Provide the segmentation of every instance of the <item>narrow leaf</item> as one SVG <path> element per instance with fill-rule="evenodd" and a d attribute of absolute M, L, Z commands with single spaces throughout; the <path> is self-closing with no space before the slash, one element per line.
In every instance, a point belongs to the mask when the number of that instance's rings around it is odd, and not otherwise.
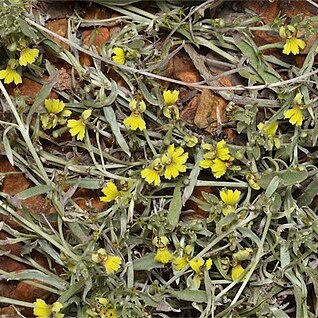
<path fill-rule="evenodd" d="M 110 107 L 105 107 L 103 108 L 105 117 L 108 122 L 115 137 L 117 142 L 121 148 L 127 155 L 131 156 L 130 149 L 129 151 L 129 147 L 121 133 L 114 110 Z"/>
<path fill-rule="evenodd" d="M 181 212 L 182 205 L 181 198 L 181 190 L 182 180 L 180 180 L 177 184 L 174 190 L 173 197 L 169 207 L 167 218 L 168 222 L 172 227 L 173 230 L 177 224 L 178 224 Z"/>

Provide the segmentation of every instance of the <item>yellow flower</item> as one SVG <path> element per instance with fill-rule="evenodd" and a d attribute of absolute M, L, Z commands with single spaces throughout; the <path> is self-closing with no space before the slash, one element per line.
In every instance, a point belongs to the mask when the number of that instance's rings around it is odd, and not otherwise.
<path fill-rule="evenodd" d="M 113 54 L 114 54 L 112 58 L 115 62 L 122 65 L 125 64 L 126 59 L 125 57 L 125 53 L 123 49 L 118 47 L 117 47 L 113 49 Z"/>
<path fill-rule="evenodd" d="M 155 186 L 159 186 L 161 182 L 160 176 L 161 176 L 163 168 L 160 158 L 156 158 L 152 163 L 149 168 L 146 168 L 141 171 L 141 175 L 143 179 L 144 178 L 147 183 L 152 184 L 152 182 Z"/>
<path fill-rule="evenodd" d="M 195 273 L 193 280 L 194 287 L 198 289 L 200 287 L 201 281 L 203 277 L 203 270 L 205 267 L 208 271 L 211 267 L 212 265 L 212 261 L 211 259 L 207 259 L 205 262 L 201 257 L 194 260 L 190 260 L 189 263 L 190 266 Z"/>
<path fill-rule="evenodd" d="M 199 162 L 199 166 L 204 169 L 211 168 L 213 174 L 215 178 L 219 178 L 225 174 L 227 170 L 227 162 L 225 161 L 233 159 L 231 155 L 230 156 L 230 151 L 228 147 L 226 145 L 226 140 L 222 140 L 218 142 L 216 146 L 212 146 L 211 144 L 205 144 L 201 147 L 205 150 L 208 150 L 208 152 L 204 154 L 203 158 L 205 158 Z"/>
<path fill-rule="evenodd" d="M 179 97 L 179 91 L 176 90 L 172 91 L 168 90 L 163 92 L 163 97 L 165 106 L 169 106 L 174 105 L 177 101 Z"/>
<path fill-rule="evenodd" d="M 22 66 L 26 66 L 27 64 L 31 64 L 35 62 L 36 58 L 38 57 L 39 51 L 38 49 L 24 48 L 26 49 L 21 50 L 20 54 L 19 63 Z"/>
<path fill-rule="evenodd" d="M 216 157 L 220 159 L 221 160 L 229 160 L 231 157 L 230 152 L 228 147 L 226 147 L 226 141 L 224 140 L 222 140 L 218 142 L 216 146 Z"/>
<path fill-rule="evenodd" d="M 284 117 L 289 120 L 290 123 L 297 126 L 301 126 L 302 125 L 303 117 L 302 109 L 297 105 L 296 105 L 291 109 L 287 110 L 284 114 Z"/>
<path fill-rule="evenodd" d="M 172 118 L 171 114 L 174 114 L 176 119 L 179 119 L 179 110 L 177 106 L 175 104 L 177 101 L 179 97 L 179 91 L 175 90 L 173 91 L 168 90 L 163 92 L 164 105 L 163 112 L 164 116 L 170 119 Z"/>
<path fill-rule="evenodd" d="M 61 112 L 64 108 L 65 106 L 64 102 L 59 100 L 60 99 L 46 99 L 44 103 L 46 108 L 49 113 L 57 114 Z"/>
<path fill-rule="evenodd" d="M 51 313 L 52 313 L 52 309 L 50 305 L 47 305 L 45 301 L 41 299 L 36 299 L 36 302 L 34 302 L 34 306 L 33 313 L 34 315 L 40 318 L 46 318 L 50 317 Z"/>
<path fill-rule="evenodd" d="M 161 263 L 166 264 L 172 260 L 173 259 L 173 255 L 172 254 L 167 247 L 161 247 L 163 248 L 158 248 L 158 249 L 154 258 L 157 261 Z"/>
<path fill-rule="evenodd" d="M 233 280 L 235 281 L 239 279 L 240 277 L 244 272 L 244 268 L 239 264 L 235 265 L 232 269 L 231 274 L 232 281 Z"/>
<path fill-rule="evenodd" d="M 116 185 L 112 182 L 108 182 L 104 188 L 103 187 L 102 191 L 105 196 L 99 198 L 103 202 L 110 202 L 115 200 L 120 196 L 120 192 L 118 190 Z"/>
<path fill-rule="evenodd" d="M 215 160 L 208 159 L 204 159 L 200 161 L 199 164 L 200 167 L 205 169 L 210 168 L 212 168 L 214 162 L 213 161 Z"/>
<path fill-rule="evenodd" d="M 99 297 L 97 298 L 96 298 L 99 303 L 104 306 L 108 305 L 109 303 L 108 299 L 107 299 L 103 297 Z"/>
<path fill-rule="evenodd" d="M 146 124 L 144 120 L 139 112 L 133 112 L 131 115 L 124 120 L 124 125 L 131 129 L 132 130 L 137 130 L 137 129 L 141 130 L 141 131 L 146 129 Z"/>
<path fill-rule="evenodd" d="M 104 315 L 105 318 L 118 318 L 116 309 L 112 308 L 108 308 L 110 309 L 107 309 Z"/>
<path fill-rule="evenodd" d="M 295 54 L 293 55 L 299 54 L 299 48 L 302 49 L 304 49 L 306 45 L 306 43 L 302 40 L 295 37 L 291 37 L 291 38 L 286 39 L 286 42 L 284 46 L 283 53 L 287 55 L 291 54 L 289 53 Z"/>
<path fill-rule="evenodd" d="M 77 136 L 77 140 L 83 140 L 85 135 L 87 120 L 91 115 L 92 111 L 93 110 L 88 109 L 83 112 L 80 119 L 79 120 L 75 120 L 71 119 L 67 121 L 67 127 L 71 128 L 70 131 L 71 135 L 73 136 Z"/>
<path fill-rule="evenodd" d="M 224 203 L 229 205 L 234 206 L 236 205 L 240 197 L 241 193 L 239 190 L 236 190 L 234 191 L 230 189 L 225 189 L 227 188 L 220 190 L 220 196 L 222 200 Z"/>
<path fill-rule="evenodd" d="M 60 99 L 46 99 L 45 102 L 45 107 L 47 111 L 47 114 L 41 115 L 41 120 L 43 129 L 49 129 L 54 128 L 58 124 L 62 125 L 66 123 L 67 119 L 66 117 L 68 117 L 72 114 L 70 110 L 64 110 L 65 106 L 64 102 L 59 100 Z"/>
<path fill-rule="evenodd" d="M 212 145 L 207 143 L 202 146 L 203 149 L 209 151 L 204 155 L 204 159 L 208 160 L 212 160 L 216 158 L 217 158 L 224 161 L 225 160 L 229 160 L 231 157 L 229 148 L 226 145 L 226 141 L 224 140 L 222 140 L 218 142 L 216 146 L 212 146 Z"/>
<path fill-rule="evenodd" d="M 213 174 L 215 178 L 219 178 L 223 176 L 226 172 L 227 170 L 227 166 L 226 162 L 221 160 L 218 158 L 217 158 L 212 161 L 211 169 Z"/>
<path fill-rule="evenodd" d="M 194 251 L 193 246 L 189 245 L 186 245 L 183 251 L 184 255 L 182 256 L 177 257 L 173 262 L 173 264 L 174 268 L 178 271 L 180 271 L 187 265 L 188 261 L 192 258 L 193 252 Z"/>
<path fill-rule="evenodd" d="M 274 122 L 268 125 L 263 123 L 259 123 L 257 126 L 257 127 L 259 130 L 263 130 L 266 134 L 268 136 L 269 136 L 273 137 L 276 133 L 278 126 L 278 122 Z"/>
<path fill-rule="evenodd" d="M 51 305 L 46 304 L 44 300 L 37 298 L 34 304 L 33 314 L 39 318 L 47 318 L 51 317 L 52 314 L 54 318 L 63 318 L 65 314 L 60 313 L 60 312 L 63 307 L 62 303 L 56 302 Z"/>
<path fill-rule="evenodd" d="M 101 248 L 99 249 L 98 249 L 97 253 L 92 254 L 91 259 L 96 263 L 101 263 L 104 267 L 106 271 L 107 274 L 111 274 L 115 272 L 119 269 L 122 262 L 120 257 L 112 255 L 109 255 L 105 249 Z"/>
<path fill-rule="evenodd" d="M 188 263 L 188 261 L 186 257 L 184 256 L 180 257 L 178 257 L 173 261 L 173 265 L 174 267 L 177 271 L 181 271 Z"/>
<path fill-rule="evenodd" d="M 144 101 L 142 100 L 137 101 L 136 99 L 132 99 L 129 103 L 129 107 L 132 112 L 136 111 L 140 111 L 138 112 L 141 113 L 145 111 L 146 109 L 146 105 Z"/>
<path fill-rule="evenodd" d="M 241 194 L 242 193 L 238 190 L 232 191 L 234 190 L 229 190 L 225 188 L 220 191 L 220 196 L 225 205 L 222 209 L 222 212 L 225 216 L 231 213 L 233 213 L 235 212 L 235 208 Z"/>
<path fill-rule="evenodd" d="M 122 262 L 120 257 L 116 256 L 107 255 L 103 261 L 102 263 L 105 269 L 107 274 L 111 274 L 119 270 L 120 267 Z"/>
<path fill-rule="evenodd" d="M 270 124 L 264 123 L 259 123 L 257 126 L 257 128 L 265 133 L 265 145 L 266 149 L 271 150 L 273 147 L 274 145 L 278 150 L 280 147 L 280 142 L 279 138 L 275 137 L 276 132 L 278 127 L 278 122 L 274 122 Z"/>
<path fill-rule="evenodd" d="M 141 173 L 142 178 L 144 178 L 146 182 L 150 184 L 152 183 L 156 186 L 159 186 L 161 182 L 160 177 L 157 171 L 153 169 L 149 168 L 146 168 L 142 170 Z"/>
<path fill-rule="evenodd" d="M 17 66 L 17 61 L 13 59 L 10 59 L 9 61 L 6 69 L 0 71 L 0 79 L 4 79 L 4 83 L 7 84 L 14 82 L 16 86 L 17 85 L 21 83 L 22 83 L 22 78 L 20 74 L 15 70 Z"/>
<path fill-rule="evenodd" d="M 257 182 L 257 178 L 254 174 L 250 173 L 246 175 L 246 179 L 250 187 L 255 190 L 259 190 L 260 188 L 259 184 Z"/>
<path fill-rule="evenodd" d="M 186 166 L 185 164 L 188 158 L 188 153 L 184 153 L 184 149 L 181 147 L 175 148 L 174 144 L 173 144 L 168 147 L 167 151 L 162 157 L 161 161 L 164 166 L 165 170 L 164 175 L 166 179 L 176 178 L 179 174 L 181 172 L 185 172 L 186 170 Z"/>
<path fill-rule="evenodd" d="M 109 301 L 108 299 L 101 297 L 95 299 L 98 301 L 93 302 L 90 308 L 87 309 L 86 312 L 89 316 L 90 317 L 94 317 L 113 318 L 118 318 L 117 311 Z"/>
<path fill-rule="evenodd" d="M 167 246 L 169 244 L 169 240 L 166 236 L 162 236 L 158 237 L 157 236 L 153 239 L 152 243 L 154 246 L 162 248 L 163 247 Z"/>
<path fill-rule="evenodd" d="M 190 135 L 185 135 L 183 139 L 186 144 L 187 147 L 191 148 L 195 146 L 198 142 L 198 138 L 196 136 Z"/>
<path fill-rule="evenodd" d="M 203 258 L 196 258 L 198 259 L 191 260 L 190 259 L 189 264 L 192 269 L 195 273 L 199 273 L 201 270 L 201 269 L 205 262 L 204 262 Z"/>

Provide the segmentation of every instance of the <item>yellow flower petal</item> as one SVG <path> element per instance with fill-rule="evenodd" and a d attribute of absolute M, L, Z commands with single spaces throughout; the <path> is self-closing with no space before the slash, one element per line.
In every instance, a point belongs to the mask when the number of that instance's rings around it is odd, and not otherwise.
<path fill-rule="evenodd" d="M 225 161 L 223 161 L 218 158 L 217 158 L 213 160 L 213 163 L 211 167 L 212 172 L 215 178 L 219 178 L 225 174 L 227 170 L 227 166 Z"/>
<path fill-rule="evenodd" d="M 169 106 L 175 104 L 177 101 L 179 97 L 179 91 L 175 90 L 173 91 L 168 90 L 163 92 L 163 97 L 165 106 Z"/>
<path fill-rule="evenodd" d="M 58 113 L 62 112 L 65 106 L 64 102 L 59 100 L 60 99 L 45 99 L 44 103 L 45 105 L 46 110 L 47 108 L 48 113 L 58 114 Z"/>
<path fill-rule="evenodd" d="M 185 164 L 188 158 L 188 153 L 184 153 L 184 149 L 181 147 L 175 148 L 174 144 L 173 144 L 168 147 L 167 152 L 163 155 L 161 160 L 163 165 L 164 165 L 165 169 L 164 175 L 166 179 L 176 178 L 180 173 L 181 172 L 185 172 L 186 170 L 186 166 Z"/>
<path fill-rule="evenodd" d="M 286 42 L 284 46 L 283 53 L 288 55 L 291 53 L 295 55 L 299 54 L 299 48 L 302 49 L 304 49 L 306 45 L 306 44 L 303 40 L 293 37 L 291 38 L 286 40 Z"/>
<path fill-rule="evenodd" d="M 216 156 L 221 160 L 229 160 L 231 156 L 230 153 L 229 149 L 230 148 L 226 147 L 226 141 L 224 140 L 222 140 L 218 142 L 216 146 Z"/>
<path fill-rule="evenodd" d="M 138 113 L 132 113 L 131 115 L 124 120 L 124 125 L 131 129 L 132 130 L 137 130 L 137 129 L 141 130 L 141 131 L 146 129 L 146 124 L 144 120 L 140 114 Z"/>
<path fill-rule="evenodd" d="M 205 261 L 205 267 L 208 269 L 206 270 L 210 270 L 212 266 L 212 259 L 210 258 Z"/>
<path fill-rule="evenodd" d="M 70 132 L 72 136 L 76 136 L 77 138 L 77 140 L 83 140 L 85 135 L 86 130 L 86 126 L 87 120 L 91 115 L 92 111 L 91 109 L 88 109 L 84 111 L 83 112 L 80 119 L 76 120 L 71 119 L 67 121 L 67 127 L 72 128 L 68 131 Z"/>
<path fill-rule="evenodd" d="M 31 64 L 35 62 L 36 58 L 38 57 L 39 51 L 38 49 L 24 48 L 20 53 L 19 64 L 22 66 L 26 66 L 27 64 Z"/>
<path fill-rule="evenodd" d="M 107 274 L 111 274 L 115 272 L 119 269 L 122 262 L 120 257 L 116 256 L 107 255 L 104 260 L 103 263 L 103 267 L 104 265 Z"/>
<path fill-rule="evenodd" d="M 157 171 L 153 169 L 147 168 L 143 169 L 141 172 L 142 179 L 143 177 L 147 183 L 152 184 L 152 182 L 155 186 L 159 186 L 161 182 L 160 177 Z"/>
<path fill-rule="evenodd" d="M 48 306 L 45 301 L 41 299 L 38 298 L 34 303 L 34 305 L 33 314 L 39 318 L 49 318 L 52 313 L 52 308 L 49 304 Z"/>
<path fill-rule="evenodd" d="M 99 198 L 103 202 L 110 202 L 117 199 L 119 197 L 120 193 L 118 190 L 116 185 L 112 182 L 108 182 L 104 188 L 103 187 L 102 191 L 105 196 Z"/>
<path fill-rule="evenodd" d="M 195 273 L 200 273 L 201 271 L 202 266 L 204 265 L 204 261 L 203 258 L 198 258 L 194 260 L 193 259 L 189 261 L 189 264 L 192 269 Z"/>
<path fill-rule="evenodd" d="M 220 196 L 222 200 L 224 203 L 229 205 L 234 206 L 236 205 L 240 197 L 241 193 L 239 190 L 232 191 L 234 190 L 230 189 L 225 189 L 227 188 L 220 190 Z"/>
<path fill-rule="evenodd" d="M 173 265 L 174 267 L 177 271 L 181 271 L 188 263 L 187 259 L 184 257 L 178 257 L 173 261 Z"/>
<path fill-rule="evenodd" d="M 159 248 L 157 251 L 154 259 L 157 261 L 161 263 L 166 264 L 172 260 L 173 259 L 173 255 L 172 254 L 168 249 L 169 248 L 165 247 L 163 248 Z"/>
<path fill-rule="evenodd" d="M 113 54 L 112 59 L 117 63 L 122 65 L 125 64 L 126 59 L 125 57 L 125 53 L 123 49 L 118 47 L 117 47 L 113 49 Z"/>
<path fill-rule="evenodd" d="M 244 268 L 239 264 L 238 264 L 232 268 L 231 275 L 232 280 L 234 280 L 234 281 L 238 280 L 243 273 L 244 272 Z"/>
<path fill-rule="evenodd" d="M 212 168 L 213 164 L 214 164 L 213 160 L 204 159 L 199 162 L 199 166 L 204 169 L 211 168 Z"/>
<path fill-rule="evenodd" d="M 297 126 L 301 126 L 302 125 L 303 117 L 302 111 L 298 105 L 296 105 L 291 109 L 290 109 L 284 113 L 284 117 L 289 120 L 290 123 Z"/>
<path fill-rule="evenodd" d="M 71 128 L 70 129 L 69 131 L 73 137 L 76 136 L 77 140 L 82 140 L 84 139 L 86 127 L 82 120 L 83 119 L 75 120 L 71 119 L 67 121 L 67 127 Z"/>
<path fill-rule="evenodd" d="M 272 123 L 268 125 L 269 124 L 259 123 L 257 126 L 257 127 L 259 130 L 263 130 L 266 134 L 268 136 L 274 136 L 276 133 L 278 126 L 278 121 L 277 123 L 276 121 Z"/>
<path fill-rule="evenodd" d="M 6 66 L 8 67 L 4 70 L 1 70 L 0 73 L 0 79 L 4 79 L 4 83 L 7 84 L 14 82 L 16 86 L 17 85 L 21 83 L 22 83 L 22 78 L 18 72 L 14 69 L 13 70 L 10 66 Z"/>

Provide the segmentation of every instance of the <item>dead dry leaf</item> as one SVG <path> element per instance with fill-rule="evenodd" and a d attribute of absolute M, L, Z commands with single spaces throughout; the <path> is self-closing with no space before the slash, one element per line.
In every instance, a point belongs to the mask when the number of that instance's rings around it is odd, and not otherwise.
<path fill-rule="evenodd" d="M 198 128 L 203 129 L 214 127 L 216 127 L 226 121 L 227 121 L 226 114 L 225 109 L 226 111 L 227 102 L 221 97 L 213 93 L 209 90 L 203 90 L 202 94 L 201 94 L 196 113 L 194 119 L 194 123 Z"/>

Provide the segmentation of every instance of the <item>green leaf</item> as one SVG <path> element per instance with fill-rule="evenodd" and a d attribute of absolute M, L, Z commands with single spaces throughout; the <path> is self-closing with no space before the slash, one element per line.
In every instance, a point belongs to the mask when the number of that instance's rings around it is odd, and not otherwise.
<path fill-rule="evenodd" d="M 168 222 L 172 227 L 171 231 L 175 228 L 179 221 L 179 220 L 181 213 L 182 206 L 181 195 L 181 186 L 183 182 L 183 180 L 179 180 L 175 187 L 172 200 L 170 204 L 167 217 Z"/>
<path fill-rule="evenodd" d="M 115 100 L 118 95 L 118 87 L 115 81 L 112 80 L 111 82 L 111 86 L 112 88 L 110 93 L 103 101 L 103 106 L 108 106 L 113 104 Z"/>
<path fill-rule="evenodd" d="M 278 176 L 280 179 L 280 186 L 291 186 L 299 183 L 305 180 L 308 176 L 308 172 L 305 170 L 296 170 L 292 168 L 291 169 L 287 169 L 282 171 L 274 172 L 268 172 L 263 174 L 258 182 L 258 183 L 263 189 L 267 189 L 267 188 L 275 176 Z"/>
<path fill-rule="evenodd" d="M 280 183 L 280 178 L 278 176 L 274 176 L 274 177 L 270 182 L 265 192 L 265 196 L 269 198 L 272 196 L 277 189 Z"/>
<path fill-rule="evenodd" d="M 262 79 L 262 83 L 268 83 L 266 84 L 278 82 L 282 79 L 277 72 L 262 58 L 262 56 L 253 40 L 247 36 L 243 39 L 239 36 L 234 37 L 236 46 L 239 48 L 243 55 L 247 58 L 249 63 L 257 73 L 260 77 Z"/>
<path fill-rule="evenodd" d="M 46 194 L 53 189 L 52 186 L 46 185 L 41 185 L 39 186 L 35 186 L 27 189 L 17 194 L 15 197 L 21 200 L 22 200 L 35 196 L 43 194 Z"/>
<path fill-rule="evenodd" d="M 150 270 L 154 268 L 163 268 L 164 266 L 164 264 L 158 262 L 154 259 L 155 255 L 155 253 L 149 253 L 144 256 L 133 261 L 133 266 L 135 271 Z"/>
<path fill-rule="evenodd" d="M 318 192 L 318 180 L 314 180 L 304 189 L 303 194 L 297 199 L 299 207 L 310 205 L 317 194 Z"/>
<path fill-rule="evenodd" d="M 123 151 L 129 156 L 131 156 L 131 154 L 129 148 L 129 147 L 121 133 L 117 120 L 115 113 L 112 107 L 104 107 L 103 109 L 105 117 L 108 122 L 115 137 L 117 142 Z"/>
<path fill-rule="evenodd" d="M 273 308 L 271 308 L 271 310 L 275 318 L 289 318 L 289 316 L 281 309 L 279 309 L 275 307 Z"/>
<path fill-rule="evenodd" d="M 238 228 L 238 231 L 242 233 L 242 235 L 244 238 L 248 238 L 255 242 L 255 243 L 259 248 L 261 245 L 261 241 L 253 231 L 247 228 L 245 228 L 241 227 L 243 228 Z"/>
<path fill-rule="evenodd" d="M 65 290 L 66 288 L 67 283 L 63 284 L 62 284 L 51 276 L 47 275 L 42 272 L 38 270 L 35 270 L 32 269 L 28 270 L 23 270 L 19 272 L 7 273 L 3 276 L 6 276 L 7 280 L 16 280 L 20 281 L 27 280 L 35 280 L 43 282 L 48 285 L 54 286 L 55 287 L 59 290 Z"/>
<path fill-rule="evenodd" d="M 196 290 L 185 289 L 180 291 L 172 290 L 167 291 L 174 297 L 180 300 L 195 302 L 202 303 L 207 302 L 207 298 L 206 291 Z"/>
<path fill-rule="evenodd" d="M 43 239 L 39 239 L 39 241 L 38 241 L 41 248 L 44 252 L 52 258 L 59 264 L 63 266 L 64 266 L 64 264 L 59 253 L 54 249 L 52 247 L 47 241 Z"/>
<path fill-rule="evenodd" d="M 19 23 L 22 31 L 24 35 L 25 35 L 29 38 L 34 40 L 38 39 L 38 37 L 37 33 L 35 33 L 32 27 L 26 22 L 22 19 L 19 19 Z"/>
<path fill-rule="evenodd" d="M 3 133 L 3 145 L 5 150 L 5 154 L 8 160 L 12 166 L 14 166 L 14 162 L 13 153 L 11 147 L 10 142 L 7 136 L 7 134 L 12 127 L 12 126 L 8 127 L 7 127 Z"/>
<path fill-rule="evenodd" d="M 185 188 L 183 192 L 182 199 L 182 204 L 183 206 L 188 199 L 189 199 L 193 192 L 195 186 L 197 182 L 197 179 L 201 170 L 199 166 L 199 162 L 202 160 L 203 156 L 203 150 L 200 148 L 198 152 L 195 155 L 195 159 L 194 157 L 195 163 L 192 169 L 188 178 L 189 182 L 189 183 Z"/>
<path fill-rule="evenodd" d="M 43 86 L 40 91 L 36 96 L 35 100 L 28 113 L 27 120 L 27 124 L 30 125 L 32 118 L 33 114 L 36 113 L 39 108 L 44 105 L 44 102 L 50 93 L 54 85 L 56 84 L 57 80 L 58 73 L 55 73 L 55 74 L 50 82 L 44 85 Z"/>
<path fill-rule="evenodd" d="M 138 84 L 139 88 L 142 93 L 142 94 L 147 102 L 148 102 L 152 105 L 159 105 L 159 104 L 158 100 L 153 97 L 151 93 L 143 82 L 144 81 L 138 80 Z"/>

